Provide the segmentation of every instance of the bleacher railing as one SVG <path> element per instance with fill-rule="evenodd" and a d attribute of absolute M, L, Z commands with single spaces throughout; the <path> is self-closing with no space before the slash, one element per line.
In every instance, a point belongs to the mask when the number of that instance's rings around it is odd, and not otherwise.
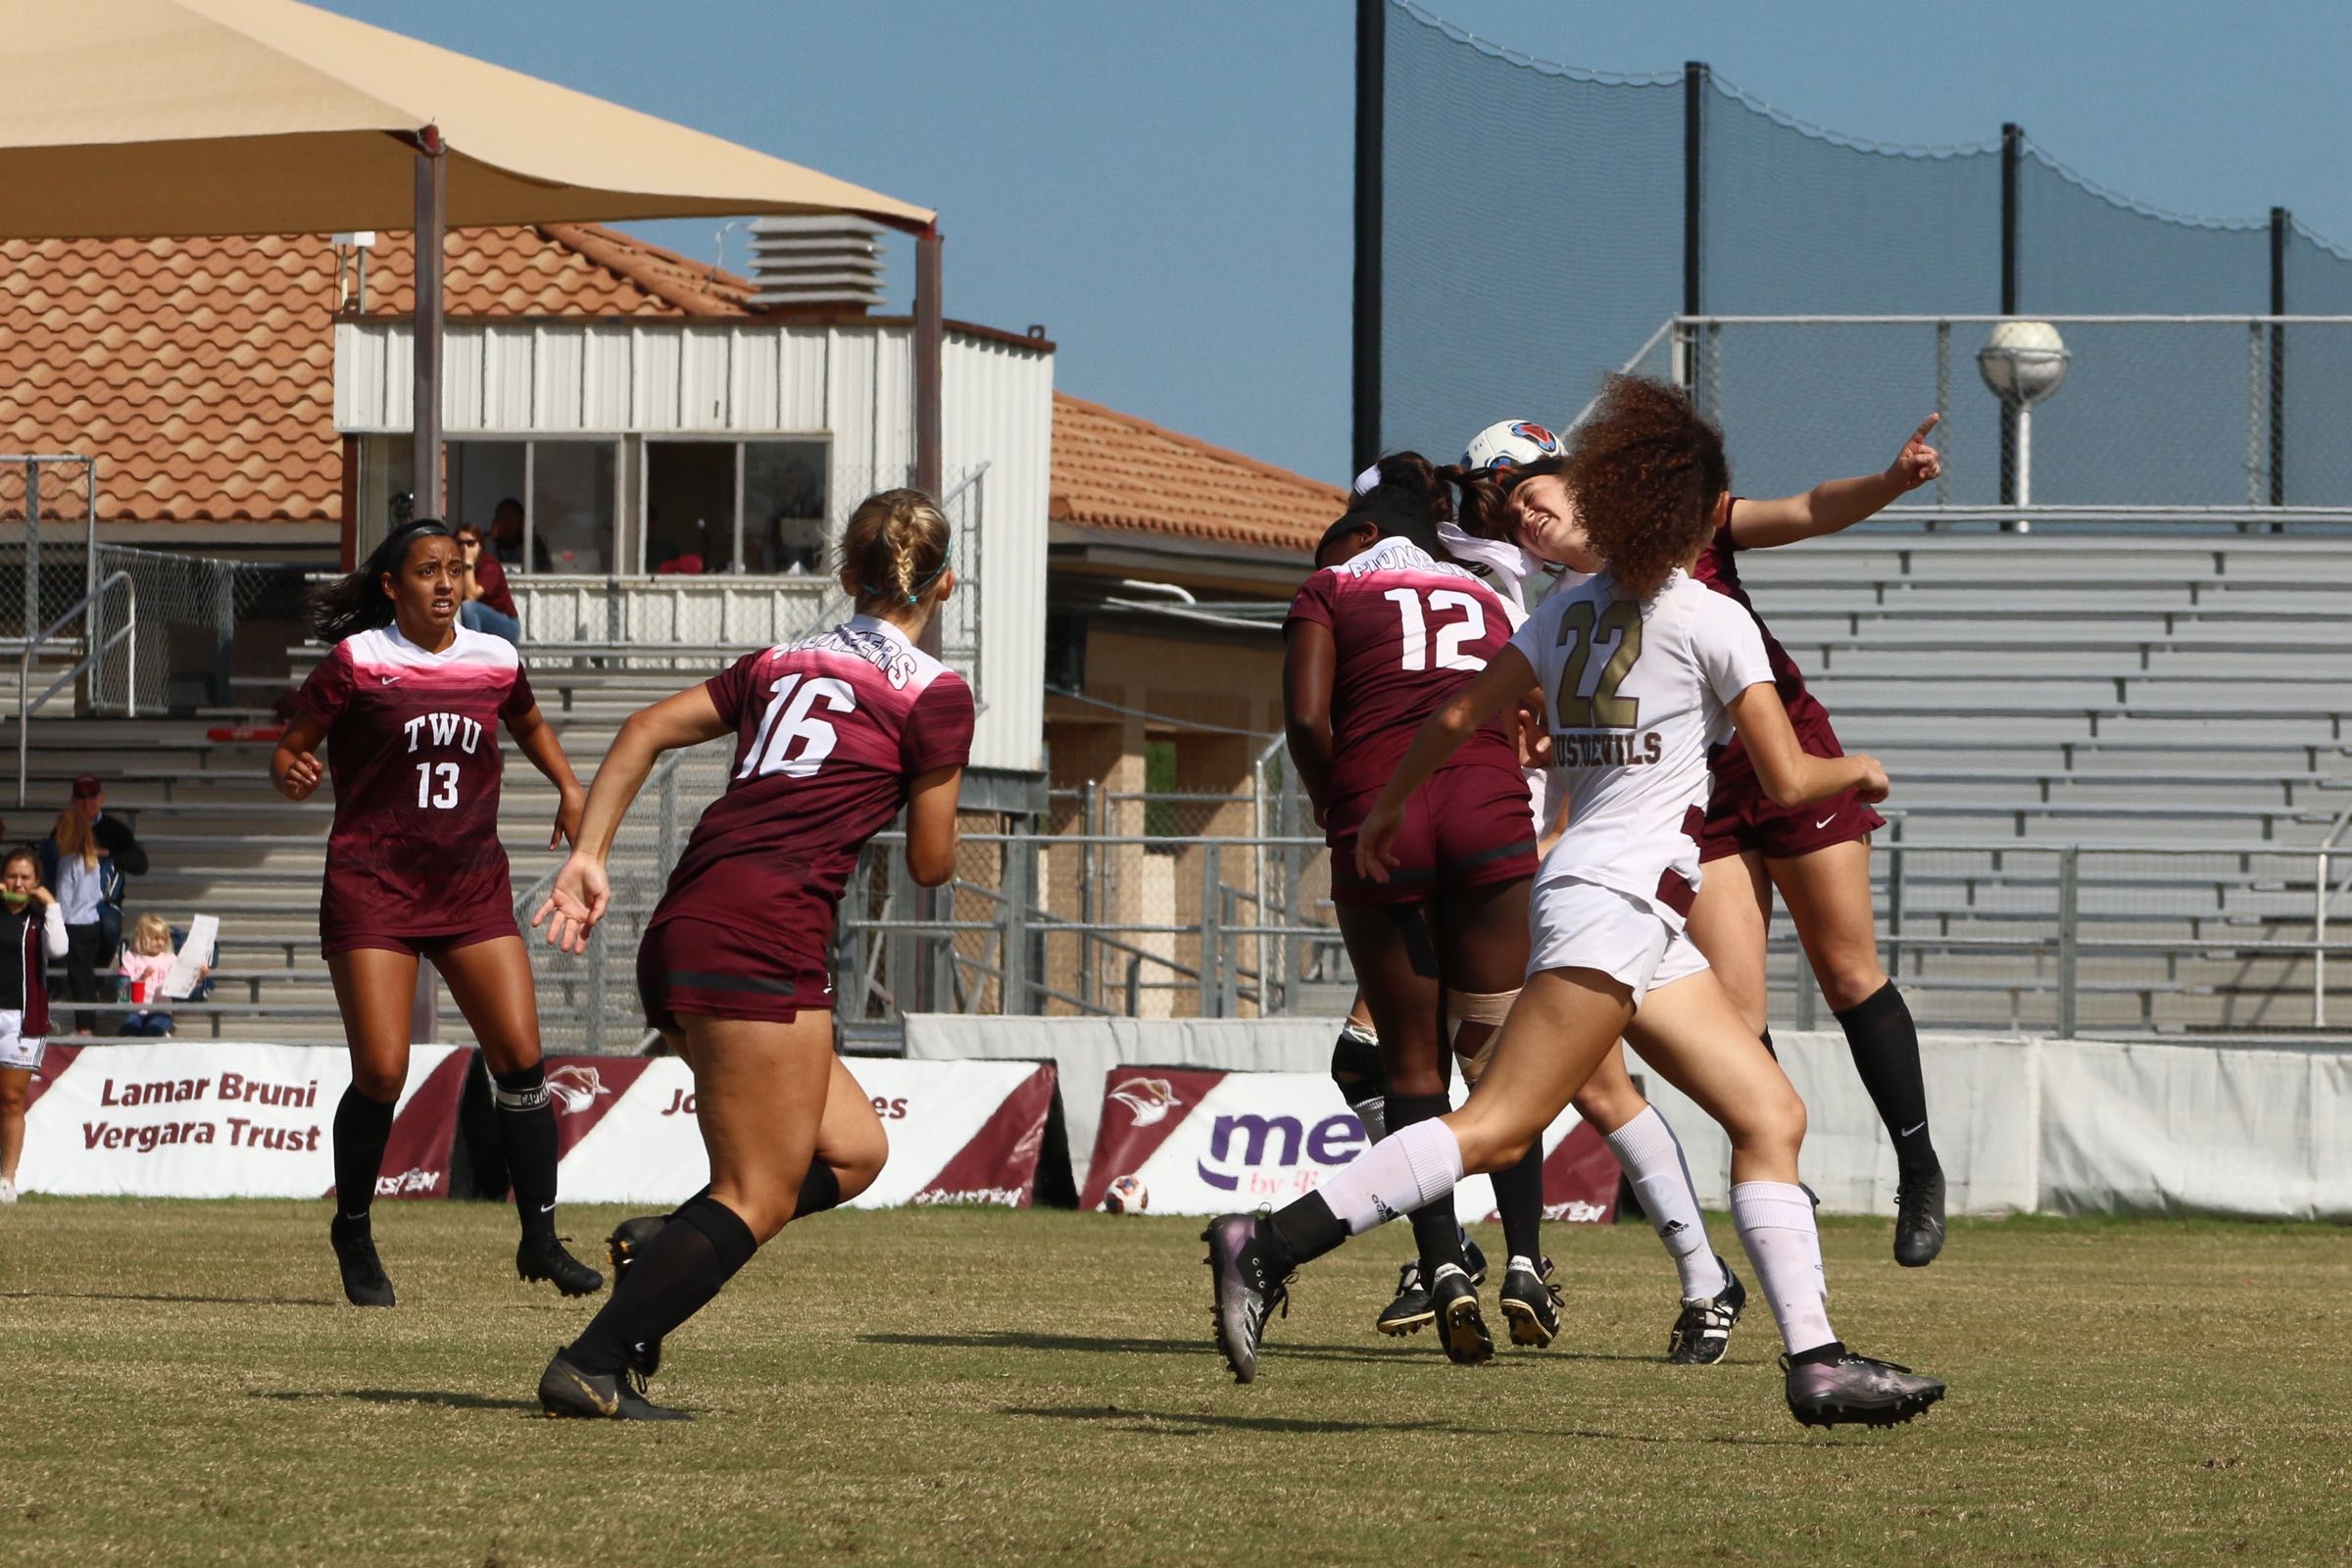
<path fill-rule="evenodd" d="M 2022 419 L 1984 384 L 1977 359 L 2006 316 L 1955 315 L 1704 315 L 1668 318 L 1624 368 L 1681 383 L 1726 431 L 1742 494 L 1784 494 L 1885 459 L 1910 424 L 1931 412 L 1943 416 L 1934 438 L 1945 455 L 1942 476 L 1877 520 L 1928 528 L 2167 523 L 2340 532 L 2352 529 L 2352 450 L 2338 436 L 2352 416 L 2352 317 L 2298 315 L 2034 315 L 2061 334 L 2066 354 L 2064 379 Z"/>

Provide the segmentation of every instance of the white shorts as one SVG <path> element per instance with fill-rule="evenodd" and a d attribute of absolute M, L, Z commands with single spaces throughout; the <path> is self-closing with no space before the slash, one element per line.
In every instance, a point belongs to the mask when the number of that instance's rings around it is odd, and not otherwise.
<path fill-rule="evenodd" d="M 1687 934 L 1642 903 L 1618 891 L 1575 878 L 1537 884 L 1531 906 L 1531 951 L 1528 972 L 1568 967 L 1593 969 L 1610 975 L 1629 987 L 1637 1006 L 1647 992 L 1706 969 L 1706 959 Z"/>
<path fill-rule="evenodd" d="M 45 1038 L 26 1038 L 22 1034 L 23 1014 L 20 1010 L 0 1009 L 0 1068 L 29 1071 L 37 1071 L 41 1066 L 45 1052 Z"/>

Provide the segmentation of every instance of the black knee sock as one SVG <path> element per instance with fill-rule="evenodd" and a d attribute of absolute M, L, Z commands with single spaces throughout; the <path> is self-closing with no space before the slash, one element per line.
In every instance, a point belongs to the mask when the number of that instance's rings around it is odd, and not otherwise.
<path fill-rule="evenodd" d="M 356 1086 L 347 1088 L 338 1104 L 333 1121 L 333 1159 L 338 1210 L 348 1221 L 368 1219 L 394 1118 L 395 1105 L 364 1096 Z"/>
<path fill-rule="evenodd" d="M 1543 1176 L 1544 1156 L 1541 1136 L 1532 1142 L 1526 1154 L 1509 1168 L 1494 1174 L 1492 1179 L 1507 1250 L 1512 1255 L 1540 1261 L 1540 1230 L 1543 1217 Z"/>
<path fill-rule="evenodd" d="M 685 1204 L 637 1258 L 606 1303 L 564 1354 L 589 1374 L 621 1371 L 636 1347 L 666 1337 L 708 1303 L 756 1251 L 758 1244 L 740 1216 L 707 1195 Z"/>
<path fill-rule="evenodd" d="M 558 1132 L 542 1064 L 494 1076 L 493 1098 L 498 1144 L 507 1165 L 524 1237 L 532 1239 L 554 1236 L 557 1190 Z"/>
<path fill-rule="evenodd" d="M 844 1200 L 838 1174 L 821 1160 L 812 1160 L 799 1192 L 794 1217 L 801 1219 L 838 1206 Z"/>
<path fill-rule="evenodd" d="M 1337 1249 L 1348 1239 L 1348 1233 L 1320 1193 L 1309 1193 L 1270 1215 L 1260 1237 L 1277 1278 Z"/>
<path fill-rule="evenodd" d="M 1939 1167 L 1930 1137 L 1918 1039 L 1913 1019 L 1898 989 L 1891 980 L 1871 997 L 1853 1006 L 1834 1013 L 1847 1038 L 1855 1067 L 1893 1143 L 1904 1175 L 1929 1175 Z"/>
<path fill-rule="evenodd" d="M 1434 1279 L 1436 1270 L 1446 1263 L 1466 1267 L 1451 1194 L 1414 1210 L 1409 1217 L 1425 1278 Z M 1387 1098 L 1387 1116 L 1392 1136 L 1417 1123 L 1445 1115 L 1451 1109 L 1447 1095 L 1403 1096 L 1392 1094 Z"/>
<path fill-rule="evenodd" d="M 708 1197 L 711 1191 L 711 1185 L 707 1182 L 665 1217 L 674 1220 L 688 1206 L 698 1200 Z"/>

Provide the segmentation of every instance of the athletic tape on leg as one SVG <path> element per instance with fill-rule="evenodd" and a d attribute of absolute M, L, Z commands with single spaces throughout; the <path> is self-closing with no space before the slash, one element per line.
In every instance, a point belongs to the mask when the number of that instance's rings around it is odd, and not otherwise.
<path fill-rule="evenodd" d="M 1476 1053 L 1463 1063 L 1465 1080 L 1474 1083 L 1490 1062 L 1500 1036 L 1500 1029 L 1521 991 L 1514 989 L 1506 992 L 1489 993 L 1446 992 L 1448 1048 L 1452 1049 L 1464 1025 L 1474 1023 L 1491 1025 Z"/>

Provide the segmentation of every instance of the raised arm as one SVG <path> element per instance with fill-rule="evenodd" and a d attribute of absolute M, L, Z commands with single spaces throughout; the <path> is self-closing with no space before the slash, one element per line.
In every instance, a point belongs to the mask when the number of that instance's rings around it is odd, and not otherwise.
<path fill-rule="evenodd" d="M 586 797 L 560 740 L 535 704 L 528 710 L 508 722 L 508 730 L 524 756 L 559 791 L 559 808 L 548 846 L 551 850 L 576 841 Z"/>
<path fill-rule="evenodd" d="M 605 864 L 625 810 L 648 778 L 656 759 L 663 752 L 699 745 L 728 733 L 730 727 L 714 706 L 706 687 L 700 684 L 632 714 L 622 725 L 589 788 L 569 858 L 558 874 L 552 893 L 532 918 L 534 928 L 546 923 L 549 943 L 566 952 L 584 952 L 589 932 L 605 915 L 611 899 Z"/>
<path fill-rule="evenodd" d="M 1337 661 L 1336 642 L 1329 627 L 1313 620 L 1298 619 L 1288 627 L 1283 688 L 1288 748 L 1300 785 L 1312 803 L 1318 824 L 1326 812 L 1334 748 L 1330 709 Z"/>
<path fill-rule="evenodd" d="M 1360 828 L 1355 852 L 1359 873 L 1376 882 L 1387 882 L 1389 867 L 1398 862 L 1389 851 L 1399 828 L 1405 802 L 1481 725 L 1519 703 L 1537 679 L 1532 664 L 1516 646 L 1506 645 L 1492 658 L 1483 671 L 1435 711 L 1424 723 Z"/>
<path fill-rule="evenodd" d="M 1766 795 L 1776 806 L 1789 808 L 1856 789 L 1865 802 L 1885 800 L 1890 790 L 1885 768 L 1873 758 L 1858 754 L 1833 759 L 1821 759 L 1803 751 L 1775 687 L 1766 681 L 1746 687 L 1726 707 L 1744 745 Z"/>
<path fill-rule="evenodd" d="M 1929 416 L 1908 438 L 1889 466 L 1880 473 L 1823 481 L 1804 493 L 1770 500 L 1739 499 L 1733 504 L 1729 524 L 1734 544 L 1744 549 L 1769 548 L 1835 533 L 1858 523 L 1905 494 L 1940 475 L 1940 455 L 1926 439 L 1940 418 L 1940 414 Z"/>

